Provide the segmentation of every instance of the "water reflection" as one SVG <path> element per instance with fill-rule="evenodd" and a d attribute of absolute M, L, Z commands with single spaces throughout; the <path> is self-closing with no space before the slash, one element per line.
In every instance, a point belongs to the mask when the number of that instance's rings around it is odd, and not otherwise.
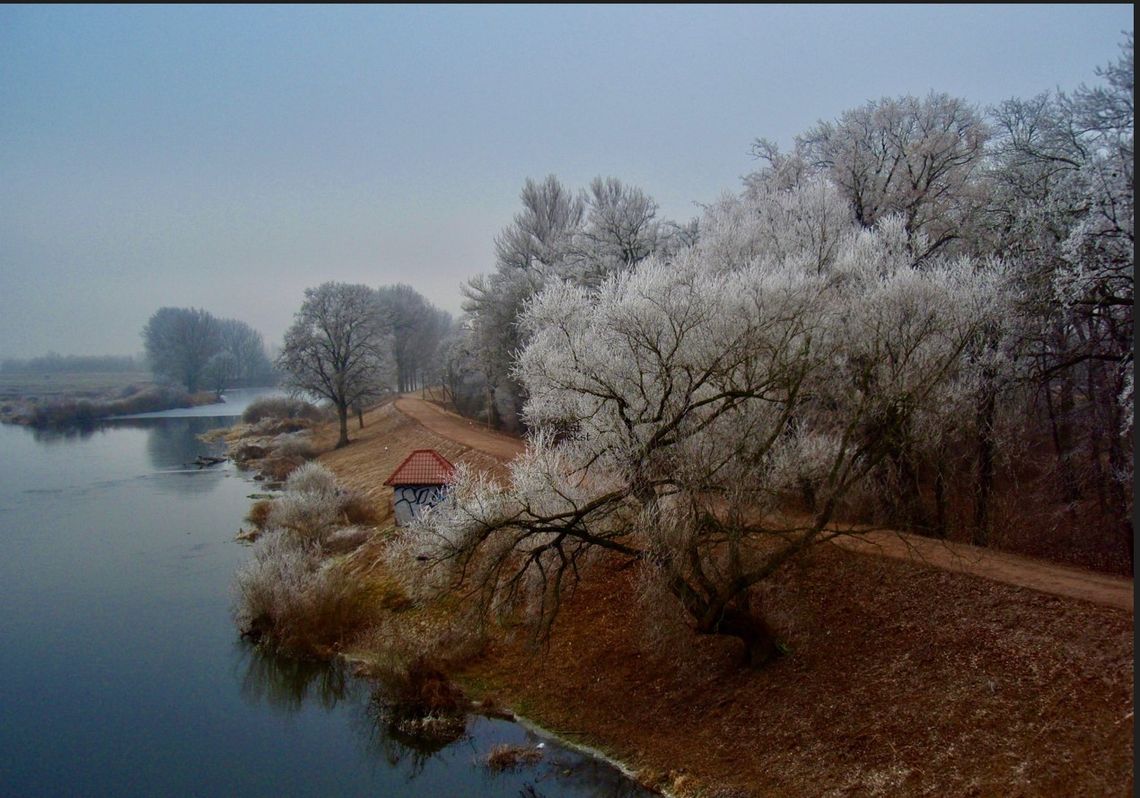
<path fill-rule="evenodd" d="M 404 732 L 393 720 L 385 696 L 375 694 L 365 705 L 364 711 L 355 714 L 352 725 L 358 733 L 368 757 L 386 762 L 390 769 L 402 771 L 408 780 L 413 780 L 422 774 L 433 757 L 453 745 L 468 738 L 465 720 L 451 726 L 448 734 L 421 735 Z"/>
<path fill-rule="evenodd" d="M 242 698 L 251 705 L 265 705 L 288 714 L 299 712 L 310 698 L 326 710 L 331 710 L 348 697 L 359 703 L 365 693 L 358 680 L 351 676 L 344 665 L 338 662 L 327 663 L 296 659 L 271 654 L 243 639 L 237 645 L 239 656 L 239 668 L 244 667 L 240 691 Z"/>
<path fill-rule="evenodd" d="M 217 451 L 224 447 L 207 445 L 198 439 L 199 435 L 215 428 L 232 424 L 235 419 L 224 417 L 190 417 L 186 418 L 168 418 L 130 419 L 96 421 L 85 424 L 46 428 L 25 427 L 37 443 L 53 446 L 88 440 L 94 436 L 121 430 L 142 430 L 147 432 L 146 449 L 151 466 L 158 471 L 184 467 L 191 464 L 199 454 L 212 450 Z"/>
<path fill-rule="evenodd" d="M 460 779 L 473 793 L 551 798 L 569 796 L 595 796 L 605 798 L 645 798 L 654 794 L 635 784 L 610 765 L 562 746 L 512 722 L 478 716 L 461 716 L 448 723 L 407 726 L 399 710 L 394 711 L 393 694 L 382 685 L 355 677 L 343 663 L 321 663 L 273 655 L 246 641 L 237 645 L 242 697 L 252 705 L 266 705 L 291 715 L 317 705 L 328 711 L 343 703 L 349 712 L 349 724 L 360 743 L 365 760 L 401 773 L 407 783 L 424 776 L 429 771 L 449 770 L 461 774 Z M 493 746 L 503 743 L 544 751 L 541 761 L 495 774 L 484 765 Z"/>
<path fill-rule="evenodd" d="M 88 422 L 90 423 L 79 424 L 62 427 L 26 427 L 31 433 L 34 440 L 38 443 L 44 444 L 49 446 L 89 439 L 97 433 L 104 432 L 107 428 L 103 422 Z"/>
<path fill-rule="evenodd" d="M 148 433 L 146 447 L 148 457 L 153 468 L 159 471 L 193 466 L 193 462 L 199 454 L 222 449 L 223 445 L 208 445 L 199 440 L 199 435 L 220 426 L 228 426 L 229 421 L 216 418 L 185 418 L 174 420 L 158 420 L 113 422 L 131 428 L 146 429 Z"/>

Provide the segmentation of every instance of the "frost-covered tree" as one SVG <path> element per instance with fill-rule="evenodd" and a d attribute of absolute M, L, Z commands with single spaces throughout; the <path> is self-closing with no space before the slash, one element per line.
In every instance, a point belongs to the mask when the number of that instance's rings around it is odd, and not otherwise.
<path fill-rule="evenodd" d="M 909 235 L 923 234 L 926 249 L 919 256 L 938 251 L 963 235 L 981 204 L 980 184 L 976 179 L 990 132 L 981 114 L 964 100 L 933 92 L 923 99 L 910 96 L 877 100 L 845 112 L 834 122 L 822 122 L 797 138 L 797 153 L 810 168 L 822 171 L 841 188 L 850 201 L 856 222 L 869 227 L 889 215 L 900 214 Z"/>
<path fill-rule="evenodd" d="M 147 360 L 155 374 L 183 384 L 190 393 L 198 390 L 204 376 L 207 363 L 220 347 L 220 326 L 218 320 L 204 309 L 164 307 L 154 313 L 147 322 L 142 333 Z"/>
<path fill-rule="evenodd" d="M 402 392 L 414 390 L 423 386 L 425 377 L 438 375 L 437 349 L 451 326 L 451 315 L 435 307 L 409 285 L 400 284 L 393 286 L 383 286 L 378 289 L 378 298 L 382 311 L 382 321 L 384 328 L 391 338 L 396 371 L 397 389 Z"/>
<path fill-rule="evenodd" d="M 519 323 L 524 306 L 546 286 L 562 280 L 595 288 L 606 276 L 631 269 L 652 254 L 677 251 L 695 236 L 695 228 L 659 222 L 656 203 L 641 190 L 613 178 L 595 178 L 587 191 L 574 194 L 552 175 L 540 183 L 528 179 L 521 193 L 523 209 L 496 239 L 496 267 L 494 272 L 471 279 L 463 290 L 472 346 L 479 377 L 484 392 L 483 413 L 490 424 L 516 429 L 526 395 L 513 375 L 514 356 L 526 343 L 525 330 Z"/>
<path fill-rule="evenodd" d="M 1056 452 L 1061 498 L 1072 508 L 1088 494 L 1095 495 L 1101 516 L 1118 521 L 1129 558 L 1132 552 L 1131 500 L 1132 462 L 1131 458 L 1134 278 L 1134 83 L 1133 40 L 1130 33 L 1123 42 L 1121 58 L 1097 72 L 1104 82 L 1069 93 L 1046 93 L 1030 99 L 1010 99 L 990 111 L 996 133 L 988 176 L 990 244 L 1016 266 L 1024 300 L 1017 310 L 1022 324 L 1018 350 L 1034 394 L 1045 407 L 1049 437 Z"/>
<path fill-rule="evenodd" d="M 262 335 L 244 322 L 236 319 L 221 319 L 219 323 L 219 344 L 221 349 L 229 354 L 233 359 L 231 379 L 239 381 L 246 385 L 265 384 L 273 380 L 272 364 L 267 356 Z"/>
<path fill-rule="evenodd" d="M 582 285 L 595 286 L 608 275 L 631 269 L 656 251 L 659 245 L 660 225 L 656 218 L 658 205 L 639 189 L 623 184 L 618 178 L 594 178 L 584 196 L 587 211 L 585 223 L 573 241 L 575 265 L 573 280 Z"/>
<path fill-rule="evenodd" d="M 375 291 L 364 285 L 327 282 L 315 288 L 306 289 L 304 301 L 285 337 L 283 349 L 277 360 L 277 367 L 285 376 L 286 385 L 296 391 L 319 396 L 329 400 L 336 409 L 339 421 L 338 449 L 348 443 L 347 421 L 350 408 L 363 405 L 391 390 L 392 362 L 390 341 L 384 333 L 382 311 Z"/>
<path fill-rule="evenodd" d="M 525 604 L 548 629 L 567 586 L 595 555 L 633 558 L 698 633 L 733 636 L 743 641 L 748 662 L 758 666 L 776 654 L 778 644 L 750 590 L 804 550 L 844 532 L 835 525 L 842 505 L 910 429 L 943 423 L 940 413 L 967 384 L 964 354 L 981 327 L 995 319 L 995 268 L 982 269 L 972 260 L 930 258 L 916 270 L 905 218 L 889 217 L 873 228 L 838 236 L 833 251 L 814 230 L 788 217 L 781 233 L 751 229 L 786 216 L 772 197 L 764 210 L 724 200 L 702 224 L 700 241 L 668 262 L 653 257 L 591 289 L 561 281 L 547 286 L 522 315 L 529 342 L 518 359 L 517 374 L 528 393 L 525 418 L 533 432 L 526 455 L 512 463 L 508 485 L 461 468 L 447 499 L 410 531 L 403 545 L 409 564 L 477 588 L 488 606 Z M 796 202 L 827 208 L 814 184 Z"/>

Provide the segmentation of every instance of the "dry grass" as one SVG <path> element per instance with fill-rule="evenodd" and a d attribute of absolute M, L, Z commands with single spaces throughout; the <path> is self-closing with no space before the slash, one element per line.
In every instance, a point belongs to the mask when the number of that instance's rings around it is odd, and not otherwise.
<path fill-rule="evenodd" d="M 542 759 L 543 755 L 542 750 L 526 746 L 520 746 L 505 744 L 501 744 L 493 747 L 486 757 L 485 762 L 487 768 L 493 772 L 511 771 L 523 767 L 534 765 Z"/>
<path fill-rule="evenodd" d="M 461 680 L 489 689 L 548 727 L 599 746 L 637 768 L 659 773 L 657 785 L 694 795 L 701 789 L 731 789 L 743 795 L 1130 795 L 1132 787 L 1132 624 L 1128 614 L 899 562 L 880 560 L 824 547 L 802 565 L 787 570 L 755 599 L 790 647 L 791 653 L 760 672 L 741 669 L 736 641 L 690 637 L 663 649 L 643 639 L 643 616 L 629 599 L 631 573 L 613 570 L 594 576 L 569 601 L 547 649 L 537 653 L 522 641 L 500 639 L 461 673 Z"/>
<path fill-rule="evenodd" d="M 258 530 L 264 530 L 267 526 L 273 505 L 273 499 L 257 499 L 251 506 L 245 518 L 250 523 Z"/>
<path fill-rule="evenodd" d="M 356 638 L 374 622 L 376 614 L 376 595 L 369 583 L 348 577 L 336 562 L 321 562 L 316 555 L 289 543 L 279 532 L 271 532 L 260 539 L 254 546 L 253 558 L 239 571 L 236 581 L 237 602 L 236 619 L 243 635 L 259 643 L 300 656 L 326 658 Z"/>

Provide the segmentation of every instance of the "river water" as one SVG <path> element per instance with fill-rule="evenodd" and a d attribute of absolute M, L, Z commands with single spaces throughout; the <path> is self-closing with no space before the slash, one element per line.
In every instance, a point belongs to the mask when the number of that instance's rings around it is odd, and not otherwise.
<path fill-rule="evenodd" d="M 472 717 L 462 738 L 434 752 L 390 736 L 372 706 L 373 685 L 333 668 L 266 656 L 239 640 L 231 617 L 233 575 L 249 552 L 232 540 L 259 486 L 228 464 L 201 470 L 189 464 L 212 449 L 198 440 L 200 433 L 230 424 L 256 391 L 236 392 L 210 416 L 199 408 L 105 423 L 87 430 L 59 434 L 0 424 L 0 795 L 239 795 L 522 796 L 647 796 L 610 768 L 503 721 Z M 493 775 L 482 763 L 492 746 L 501 743 L 543 745 L 544 759 L 533 767 Z"/>

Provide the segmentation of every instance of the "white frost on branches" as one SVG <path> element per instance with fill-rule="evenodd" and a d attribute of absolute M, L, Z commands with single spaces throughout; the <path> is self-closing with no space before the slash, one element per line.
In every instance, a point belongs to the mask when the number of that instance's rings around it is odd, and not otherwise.
<path fill-rule="evenodd" d="M 701 632 L 723 632 L 747 639 L 756 631 L 732 611 L 741 594 L 803 548 L 832 534 L 828 527 L 843 499 L 915 424 L 945 423 L 944 408 L 957 402 L 968 348 L 979 332 L 998 323 L 999 263 L 934 257 L 914 264 L 915 232 L 896 216 L 859 231 L 843 220 L 842 200 L 824 181 L 812 181 L 791 190 L 756 192 L 743 199 L 724 198 L 705 217 L 700 241 L 667 260 L 653 256 L 593 288 L 555 280 L 527 305 L 522 321 L 528 344 L 518 357 L 516 375 L 528 393 L 524 418 L 534 431 L 526 456 L 512 464 L 507 486 L 461 469 L 446 500 L 409 531 L 404 543 L 407 559 L 454 567 L 447 575 L 476 587 L 488 602 L 525 600 L 546 623 L 558 606 L 565 578 L 574 575 L 589 553 L 607 550 L 652 563 Z M 782 515 L 783 508 L 805 501 L 809 521 Z"/>

